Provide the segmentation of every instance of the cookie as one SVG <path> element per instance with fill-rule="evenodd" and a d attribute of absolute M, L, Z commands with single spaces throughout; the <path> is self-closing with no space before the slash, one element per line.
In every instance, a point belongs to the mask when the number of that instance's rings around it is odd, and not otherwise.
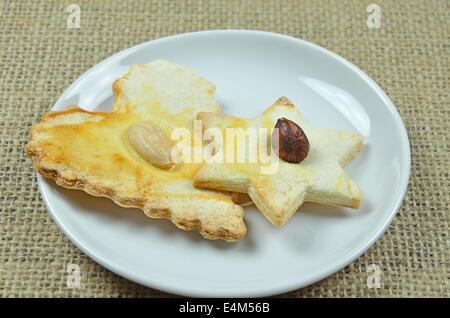
<path fill-rule="evenodd" d="M 200 110 L 215 113 L 220 112 L 220 107 L 213 97 L 215 86 L 205 79 L 197 76 L 193 70 L 162 60 L 157 60 L 148 64 L 134 65 L 126 75 L 114 82 L 113 89 L 115 96 L 112 112 L 90 112 L 73 105 L 62 111 L 52 111 L 46 114 L 42 122 L 34 126 L 31 130 L 25 152 L 34 162 L 34 167 L 42 176 L 56 180 L 57 184 L 66 188 L 80 189 L 94 196 L 108 197 L 121 206 L 141 208 L 147 216 L 154 218 L 169 218 L 178 228 L 197 231 L 206 239 L 223 239 L 229 241 L 238 241 L 245 235 L 246 229 L 243 219 L 243 209 L 232 202 L 231 193 L 193 188 L 193 177 L 203 163 L 180 163 L 167 170 L 149 163 L 130 142 L 129 127 L 138 122 L 149 122 L 169 137 L 175 128 L 183 127 L 192 131 L 195 117 Z"/>
<path fill-rule="evenodd" d="M 197 119 L 202 121 L 203 130 L 216 127 L 222 130 L 228 128 L 242 128 L 246 130 L 250 128 L 267 128 L 267 133 L 264 138 L 268 139 L 269 146 L 272 142 L 271 128 L 275 127 L 278 119 L 285 118 L 293 122 L 303 129 L 309 142 L 309 151 L 306 158 L 299 163 L 292 163 L 279 159 L 273 164 L 272 171 L 263 168 L 269 168 L 267 163 L 259 160 L 255 163 L 246 162 L 242 163 L 224 161 L 207 163 L 201 167 L 194 177 L 194 185 L 199 188 L 232 191 L 248 193 L 255 204 L 270 222 L 276 226 L 282 226 L 290 218 L 305 201 L 315 202 L 328 205 L 339 206 L 355 209 L 359 208 L 362 198 L 360 190 L 356 183 L 352 181 L 342 167 L 360 151 L 363 143 L 363 137 L 357 133 L 331 129 L 314 127 L 308 124 L 300 112 L 285 96 L 278 100 L 261 115 L 252 119 L 246 119 L 209 112 L 202 112 L 198 114 Z M 226 157 L 231 148 L 227 144 L 223 149 L 223 156 Z M 271 160 L 276 155 L 271 151 Z M 247 149 L 246 159 L 251 149 Z"/>

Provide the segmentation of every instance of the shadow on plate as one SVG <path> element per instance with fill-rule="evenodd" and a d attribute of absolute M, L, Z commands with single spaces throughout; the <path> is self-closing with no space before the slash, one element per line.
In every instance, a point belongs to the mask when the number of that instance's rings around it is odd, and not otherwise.
<path fill-rule="evenodd" d="M 166 236 L 177 236 L 183 239 L 187 238 L 192 242 L 196 244 L 203 244 L 207 243 L 217 249 L 242 248 L 246 249 L 253 248 L 253 244 L 247 234 L 240 242 L 234 243 L 227 242 L 223 240 L 209 240 L 205 239 L 198 233 L 194 231 L 187 231 L 179 229 L 168 219 L 159 219 L 147 217 L 142 210 L 135 208 L 128 208 L 122 207 L 116 204 L 110 199 L 102 197 L 94 197 L 81 190 L 66 189 L 58 186 L 52 181 L 52 188 L 56 191 L 60 192 L 60 196 L 65 198 L 76 210 L 85 213 L 96 214 L 102 217 L 106 217 L 113 220 L 121 222 L 127 222 L 133 226 L 140 229 L 144 228 L 150 231 L 157 231 Z M 247 231 L 249 231 L 249 227 L 247 223 Z"/>

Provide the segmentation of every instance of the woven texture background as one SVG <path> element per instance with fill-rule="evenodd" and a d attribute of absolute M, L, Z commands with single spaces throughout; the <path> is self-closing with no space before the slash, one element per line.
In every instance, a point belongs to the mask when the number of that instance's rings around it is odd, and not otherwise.
<path fill-rule="evenodd" d="M 1 1 L 0 5 L 0 152 L 0 296 L 5 297 L 131 297 L 172 296 L 165 293 L 138 285 L 118 276 L 96 264 L 70 242 L 52 220 L 40 196 L 32 164 L 23 151 L 29 130 L 55 102 L 65 89 L 85 71 L 108 56 L 141 42 L 188 31 L 236 28 L 264 30 L 291 35 L 320 45 L 344 57 L 361 68 L 383 88 L 397 107 L 408 131 L 411 144 L 412 162 L 410 184 L 400 211 L 384 235 L 364 255 L 341 271 L 311 286 L 281 295 L 285 297 L 359 297 L 379 296 L 410 297 L 449 296 L 449 156 L 449 41 L 450 1 L 346 1 L 341 0 L 327 1 L 154 1 L 83 1 L 79 0 L 49 1 Z M 81 6 L 81 29 L 67 29 L 64 9 L 73 2 Z M 68 263 L 80 264 L 82 273 L 81 289 L 69 289 L 66 285 L 66 267 Z M 381 29 L 369 29 L 366 25 L 366 7 L 373 2 L 381 6 Z M 378 289 L 367 289 L 367 266 L 374 263 L 382 269 L 382 286 Z"/>

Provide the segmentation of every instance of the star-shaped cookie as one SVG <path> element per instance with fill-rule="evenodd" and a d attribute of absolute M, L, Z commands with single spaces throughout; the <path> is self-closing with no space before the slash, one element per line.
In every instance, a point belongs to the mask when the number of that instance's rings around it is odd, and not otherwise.
<path fill-rule="evenodd" d="M 301 127 L 309 140 L 310 147 L 308 155 L 301 163 L 289 163 L 279 158 L 277 169 L 270 173 L 265 172 L 260 168 L 264 165 L 259 161 L 255 163 L 231 163 L 221 162 L 204 164 L 196 174 L 194 178 L 195 187 L 248 193 L 256 205 L 269 221 L 276 226 L 282 226 L 293 215 L 303 202 L 308 201 L 337 206 L 347 207 L 355 209 L 359 207 L 362 199 L 360 190 L 356 183 L 350 179 L 342 167 L 359 152 L 363 142 L 363 137 L 357 133 L 314 127 L 307 123 L 300 112 L 285 96 L 279 99 L 260 116 L 252 119 L 244 119 L 236 117 L 204 112 L 198 114 L 197 119 L 202 121 L 203 130 L 214 127 L 221 129 L 230 128 L 267 128 L 267 138 L 271 140 L 270 129 L 274 127 L 278 119 L 285 118 L 292 121 Z M 223 147 L 225 157 L 229 147 Z"/>
<path fill-rule="evenodd" d="M 213 97 L 215 86 L 205 79 L 195 75 L 193 70 L 162 60 L 158 60 L 144 65 L 134 65 L 126 75 L 115 81 L 113 88 L 115 99 L 112 112 L 88 112 L 76 106 L 70 106 L 65 111 L 51 112 L 47 113 L 42 122 L 32 127 L 25 153 L 34 161 L 34 167 L 41 175 L 53 179 L 60 185 L 67 188 L 81 189 L 92 195 L 107 197 L 124 207 L 136 207 L 142 209 L 151 218 L 168 218 L 179 228 L 198 231 L 205 238 L 232 241 L 240 240 L 244 236 L 246 229 L 243 219 L 243 209 L 232 202 L 230 193 L 193 188 L 193 177 L 203 163 L 181 163 L 169 170 L 159 168 L 144 160 L 133 148 L 127 136 L 127 130 L 134 122 L 147 121 L 157 126 L 170 138 L 172 130 L 183 127 L 192 131 L 195 117 L 201 111 L 219 113 L 221 109 Z"/>

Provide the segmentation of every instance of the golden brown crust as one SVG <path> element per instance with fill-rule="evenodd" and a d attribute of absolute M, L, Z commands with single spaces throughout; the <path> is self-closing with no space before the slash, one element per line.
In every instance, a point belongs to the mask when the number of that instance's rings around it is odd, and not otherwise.
<path fill-rule="evenodd" d="M 245 235 L 246 229 L 242 219 L 243 213 L 242 208 L 232 203 L 230 198 L 227 194 L 210 196 L 206 199 L 200 195 L 188 197 L 167 194 L 169 200 L 163 197 L 144 197 L 138 198 L 113 188 L 106 187 L 97 180 L 86 180 L 68 167 L 59 166 L 56 161 L 48 160 L 51 155 L 44 150 L 36 139 L 45 120 L 41 124 L 34 126 L 30 133 L 30 140 L 25 149 L 26 155 L 33 160 L 35 170 L 44 177 L 52 179 L 60 186 L 71 189 L 80 189 L 94 196 L 109 198 L 119 205 L 125 207 L 134 207 L 142 209 L 147 216 L 154 218 L 168 218 L 180 229 L 197 231 L 204 237 L 210 239 L 223 239 L 230 242 L 240 240 Z M 213 215 L 215 209 L 220 209 L 224 217 L 216 219 L 210 217 L 206 214 L 199 216 L 194 212 L 203 206 Z M 65 113 L 73 113 L 73 108 L 67 112 L 59 112 L 59 116 Z M 56 113 L 50 113 L 45 118 L 53 118 Z M 56 164 L 57 168 L 50 168 Z M 62 158 L 60 153 L 57 157 Z M 211 195 L 209 190 L 207 196 Z M 88 113 L 84 111 L 79 112 Z"/>
<path fill-rule="evenodd" d="M 187 90 L 174 88 L 170 96 L 162 95 L 165 91 L 155 87 L 158 99 L 153 101 L 144 96 L 135 96 L 131 89 L 147 77 L 177 77 L 181 67 L 159 60 L 157 63 L 133 67 L 137 72 L 141 72 L 138 77 L 130 71 L 125 77 L 114 83 L 114 93 L 122 98 L 121 102 L 115 101 L 114 112 L 89 112 L 72 105 L 66 111 L 46 113 L 42 122 L 32 128 L 29 135 L 29 141 L 25 148 L 26 154 L 33 160 L 36 171 L 45 177 L 55 180 L 57 184 L 66 188 L 82 190 L 94 196 L 108 197 L 121 206 L 141 208 L 150 218 L 168 218 L 181 229 L 198 231 L 203 237 L 210 239 L 223 239 L 230 242 L 239 240 L 245 235 L 246 229 L 243 219 L 243 208 L 233 203 L 230 193 L 194 189 L 192 179 L 201 164 L 180 164 L 171 171 L 165 171 L 155 167 L 140 158 L 122 137 L 131 123 L 150 118 L 155 121 L 169 134 L 171 128 L 190 123 L 198 111 L 205 110 L 216 111 L 217 105 L 212 96 L 211 84 L 205 80 L 199 81 L 191 71 L 185 71 L 182 78 L 173 79 L 180 85 L 186 85 L 196 95 L 192 95 L 197 101 L 195 108 L 183 106 L 181 97 L 175 101 L 180 101 L 178 105 L 170 103 L 178 92 Z M 136 108 L 131 102 L 136 99 L 146 100 L 148 104 L 140 104 Z M 178 108 L 169 109 L 173 114 L 169 115 L 165 108 L 166 102 Z M 166 78 L 167 83 L 171 83 L 171 78 Z M 192 79 L 192 84 L 185 84 Z"/>
<path fill-rule="evenodd" d="M 295 107 L 292 103 L 287 97 L 283 96 L 279 98 L 274 104 L 279 105 L 287 106 L 291 107 Z"/>

